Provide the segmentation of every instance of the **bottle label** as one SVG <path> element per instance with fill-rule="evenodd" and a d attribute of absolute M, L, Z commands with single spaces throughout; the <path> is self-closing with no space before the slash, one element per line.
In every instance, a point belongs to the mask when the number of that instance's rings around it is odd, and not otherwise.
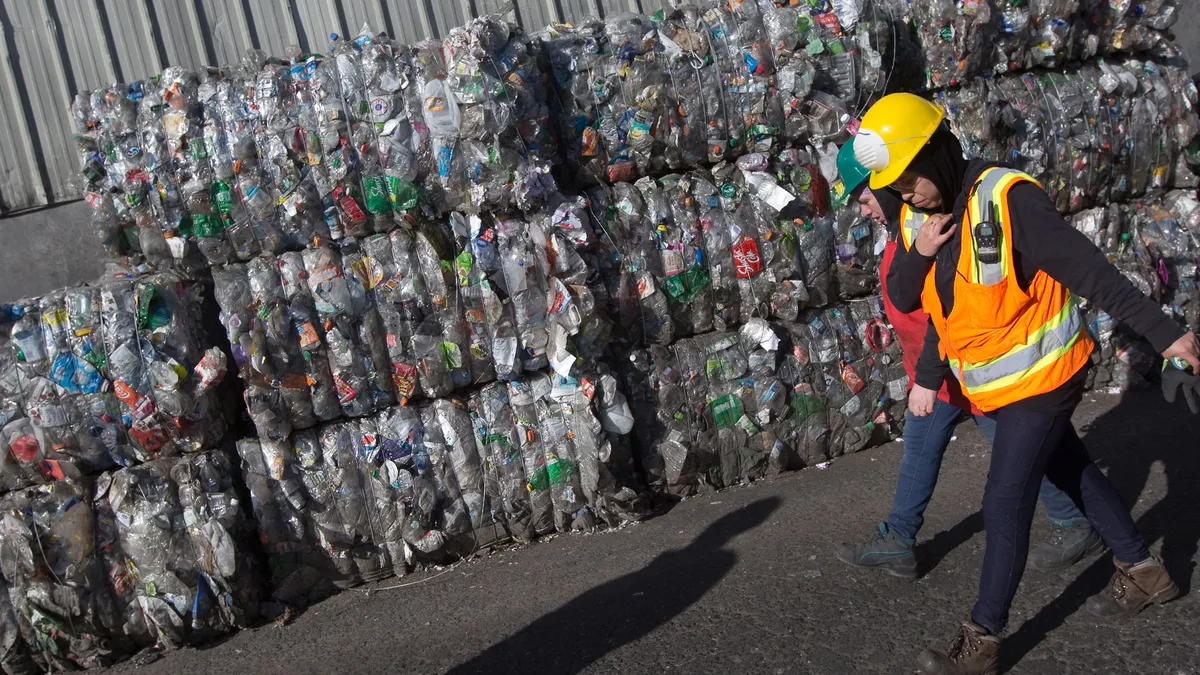
<path fill-rule="evenodd" d="M 762 266 L 756 241 L 747 237 L 733 247 L 732 252 L 734 259 L 737 278 L 750 278 L 761 272 Z"/>

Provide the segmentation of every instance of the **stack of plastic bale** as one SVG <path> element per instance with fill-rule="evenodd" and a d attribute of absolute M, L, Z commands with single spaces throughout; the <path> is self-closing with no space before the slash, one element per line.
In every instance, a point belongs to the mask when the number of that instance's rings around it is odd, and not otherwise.
<path fill-rule="evenodd" d="M 805 8 L 782 2 L 741 0 L 734 2 L 685 3 L 654 15 L 620 14 L 604 19 L 590 19 L 578 26 L 553 25 L 538 33 L 555 83 L 554 110 L 572 182 L 581 185 L 624 182 L 734 159 L 745 153 L 767 153 L 792 143 L 803 143 L 814 127 L 836 135 L 848 120 L 847 109 L 861 108 L 884 89 L 881 52 L 891 49 L 891 18 L 871 4 L 849 3 L 835 8 L 815 2 Z"/>
<path fill-rule="evenodd" d="M 253 142 L 248 137 L 246 151 L 254 164 L 242 168 L 257 174 L 251 180 L 260 181 L 253 196 L 243 191 L 243 200 L 260 200 L 263 209 L 275 209 L 281 234 L 280 249 L 295 250 L 311 243 L 325 242 L 343 233 L 367 231 L 365 214 L 362 210 L 348 145 L 348 138 L 335 65 L 329 60 L 310 59 L 294 65 L 275 59 L 269 59 L 259 52 L 249 52 L 240 67 L 248 93 L 244 102 Z"/>
<path fill-rule="evenodd" d="M 259 616 L 260 580 L 253 553 L 253 526 L 242 509 L 235 487 L 234 469 L 227 450 L 214 450 L 176 458 L 162 459 L 104 474 L 97 479 L 93 501 L 96 523 L 96 543 L 115 597 L 119 621 L 113 632 L 137 648 L 171 649 L 204 642 L 222 634 L 253 624 Z"/>
<path fill-rule="evenodd" d="M 1164 32 L 1175 22 L 1176 10 L 1174 0 L 1159 0 L 1139 4 L 1067 0 L 932 0 L 899 7 L 897 11 L 907 13 L 924 56 L 926 88 L 935 89 L 969 85 L 974 79 L 1039 68 L 1061 68 L 1064 64 L 1112 54 L 1147 53 L 1169 57 L 1176 51 Z"/>
<path fill-rule="evenodd" d="M 73 106 L 77 142 L 81 151 L 84 198 L 93 209 L 92 222 L 105 249 L 113 258 L 139 264 L 144 261 L 154 266 L 165 267 L 173 264 L 175 258 L 163 234 L 182 218 L 182 200 L 174 181 L 160 121 L 164 106 L 154 84 L 141 81 L 77 95 Z"/>
<path fill-rule="evenodd" d="M 1183 149 L 1193 142 L 1199 127 L 1194 109 L 1196 91 L 1181 68 L 1128 59 L 1119 63 L 1102 61 L 1065 71 L 1007 76 L 988 81 L 978 81 L 970 87 L 937 94 L 952 128 L 963 141 L 968 155 L 1005 162 L 1040 179 L 1061 212 L 1133 199 L 1148 192 L 1196 183 Z"/>
<path fill-rule="evenodd" d="M 577 359 L 592 364 L 604 354 L 611 331 L 595 300 L 597 238 L 592 232 L 587 202 L 580 198 L 558 198 L 556 206 L 532 217 L 451 214 L 447 223 L 421 219 L 414 226 L 358 239 L 348 237 L 336 245 L 256 258 L 250 262 L 214 268 L 216 295 L 241 376 L 247 384 L 247 403 L 261 438 L 283 439 L 290 432 L 344 415 L 358 417 L 383 409 L 395 402 L 437 397 L 496 379 L 506 380 L 551 366 L 566 373 Z"/>
<path fill-rule="evenodd" d="M 19 316 L 11 326 L 2 357 L 4 406 L 8 413 L 3 432 L 5 451 L 2 470 L 5 488 L 14 489 L 51 480 L 76 479 L 111 468 L 215 447 L 225 433 L 225 423 L 211 390 L 224 374 L 225 357 L 217 347 L 208 347 L 197 316 L 202 286 L 184 282 L 170 272 L 137 278 L 106 280 L 95 286 L 78 287 L 17 303 Z"/>
<path fill-rule="evenodd" d="M 819 142 L 841 132 L 852 113 L 864 110 L 874 98 L 884 93 L 890 76 L 884 67 L 884 54 L 895 57 L 896 39 L 893 14 L 883 2 L 797 3 L 788 0 L 761 0 L 763 18 L 772 51 L 775 71 L 775 88 L 783 113 L 782 139 L 786 144 L 811 138 Z"/>
<path fill-rule="evenodd" d="M 1161 303 L 1165 312 L 1184 326 L 1193 327 L 1200 324 L 1200 294 L 1197 290 L 1197 264 L 1200 259 L 1200 247 L 1195 236 L 1198 208 L 1194 191 L 1176 190 L 1165 195 L 1127 204 L 1112 204 L 1082 211 L 1071 216 L 1072 225 L 1094 242 L 1138 289 Z M 1089 386 L 1114 392 L 1121 392 L 1145 386 L 1159 357 L 1145 340 L 1098 308 L 1087 307 L 1089 329 L 1098 344 L 1093 356 L 1095 367 L 1089 375 Z"/>
<path fill-rule="evenodd" d="M 1185 255 L 1182 247 L 1165 253 L 1169 270 L 1168 279 L 1175 282 L 1174 292 L 1168 300 L 1172 314 L 1193 330 L 1200 329 L 1200 200 L 1194 190 L 1178 190 L 1167 193 L 1163 200 L 1165 206 L 1174 217 L 1188 243 Z M 1171 267 L 1175 268 L 1172 274 Z"/>
<path fill-rule="evenodd" d="M 674 71 L 649 17 L 623 12 L 608 19 L 590 18 L 579 26 L 553 25 L 540 32 L 538 37 L 555 80 L 554 113 L 572 182 L 581 185 L 632 180 L 641 175 L 666 170 L 669 155 L 662 140 L 651 131 L 656 122 L 662 122 L 661 134 L 667 136 L 667 116 L 674 116 L 679 127 L 679 107 L 667 85 Z M 708 102 L 721 85 L 711 69 L 694 69 L 690 79 L 701 77 L 707 85 L 700 100 Z M 694 136 L 688 135 L 679 154 L 694 159 L 698 157 Z"/>
<path fill-rule="evenodd" d="M 643 506 L 633 484 L 632 457 L 626 437 L 632 427 L 632 414 L 613 377 L 600 370 L 567 377 L 538 373 L 419 405 L 395 406 L 377 414 L 294 433 L 289 440 L 247 439 L 238 443 L 261 540 L 269 559 L 276 600 L 300 606 L 340 588 L 407 573 L 409 564 L 442 562 L 508 537 L 523 541 L 548 532 L 591 528 L 598 520 L 611 524 L 641 517 Z"/>
<path fill-rule="evenodd" d="M 425 172 L 424 189 L 432 209 L 439 213 L 458 211 L 473 213 L 535 210 L 555 189 L 549 166 L 557 151 L 549 126 L 545 89 L 539 67 L 539 46 L 528 40 L 518 27 L 495 15 L 473 19 L 468 25 L 452 29 L 443 41 L 427 40 L 408 51 L 421 101 L 422 124 L 427 131 L 431 164 Z"/>
<path fill-rule="evenodd" d="M 740 157 L 737 164 L 720 164 L 710 173 L 701 171 L 613 185 L 610 190 L 593 191 L 604 253 L 598 258 L 614 262 L 600 265 L 620 341 L 626 344 L 669 344 L 678 338 L 733 328 L 754 316 L 794 320 L 802 307 L 810 304 L 809 280 L 823 293 L 829 280 L 829 254 L 822 254 L 812 242 L 814 228 L 833 232 L 826 221 L 780 220 L 780 210 L 795 199 L 767 170 L 768 156 L 753 153 Z"/>
<path fill-rule="evenodd" d="M 0 495 L 0 563 L 11 610 L 20 635 L 6 634 L 8 651 L 18 659 L 5 662 L 5 669 L 23 668 L 25 672 L 76 670 L 110 665 L 133 647 L 121 632 L 121 618 L 112 587 L 108 583 L 104 557 L 97 547 L 96 524 L 88 482 L 58 481 Z M 36 668 L 20 657 L 27 652 Z"/>
<path fill-rule="evenodd" d="M 849 307 L 806 311 L 801 321 L 768 322 L 753 317 L 736 332 L 717 332 L 681 340 L 669 347 L 655 345 L 630 352 L 624 371 L 636 420 L 635 442 L 652 489 L 682 497 L 707 489 L 719 489 L 781 471 L 799 469 L 888 440 L 890 434 L 898 432 L 907 388 L 897 345 L 878 308 L 878 297 L 852 302 Z"/>
<path fill-rule="evenodd" d="M 92 487 L 112 475 L 99 472 L 126 466 L 125 472 L 136 473 L 207 462 L 204 450 L 218 445 L 226 429 L 212 389 L 224 373 L 225 357 L 216 347 L 206 348 L 197 313 L 203 288 L 171 273 L 105 280 L 96 285 L 58 291 L 10 306 L 0 350 L 0 408 L 4 413 L 0 468 L 5 494 L 0 500 L 0 561 L 12 614 L 37 668 L 53 671 L 105 665 L 155 637 L 125 631 L 123 567 L 112 567 L 128 543 L 102 537 Z M 182 636 L 201 640 L 213 631 L 195 631 L 197 616 L 209 621 L 209 599 L 226 607 L 235 602 L 247 612 L 257 613 L 257 600 L 219 585 L 220 570 L 210 566 L 210 591 L 203 601 L 173 595 Z M 176 510 L 173 520 L 155 520 L 155 526 L 196 526 L 216 541 L 218 533 L 203 522 L 191 523 L 187 512 Z M 172 563 L 176 565 L 204 565 L 204 559 L 189 550 Z M 6 667 L 21 668 L 17 643 L 9 643 Z M 249 549 L 223 547 L 221 560 Z M 222 489 L 235 508 L 226 470 Z M 229 622 L 212 625 L 212 630 L 228 630 Z M 249 561 L 242 560 L 239 575 L 249 570 Z M 179 589 L 158 585 L 173 594 Z"/>
<path fill-rule="evenodd" d="M 81 333 L 70 345 L 52 341 L 48 350 L 42 325 L 41 303 L 36 300 L 14 304 L 15 312 L 22 315 L 0 332 L 0 397 L 2 401 L 4 426 L 0 431 L 0 444 L 4 451 L 0 459 L 0 489 L 8 491 L 57 479 L 76 478 L 110 468 L 117 461 L 134 462 L 135 452 L 128 444 L 117 400 L 102 373 L 104 350 L 98 343 L 100 332 L 88 333 L 88 321 L 99 315 L 88 316 L 77 306 L 81 300 L 95 300 L 98 309 L 99 296 L 77 290 L 71 292 L 74 304 L 71 322 Z M 50 301 L 51 321 L 64 319 Z"/>

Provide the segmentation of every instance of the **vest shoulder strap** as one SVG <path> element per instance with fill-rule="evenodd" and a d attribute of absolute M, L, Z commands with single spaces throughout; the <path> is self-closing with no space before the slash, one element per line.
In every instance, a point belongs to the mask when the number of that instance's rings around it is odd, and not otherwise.
<path fill-rule="evenodd" d="M 969 257 L 969 278 L 972 282 L 990 285 L 998 283 L 1011 271 L 1012 249 L 1011 225 L 1006 199 L 1007 191 L 1017 183 L 1027 181 L 1042 187 L 1034 178 L 1023 172 L 1003 167 L 992 167 L 983 171 L 973 186 L 968 206 L 968 218 L 964 220 L 964 241 L 969 244 L 964 251 Z M 981 256 L 981 246 L 985 246 L 988 242 L 976 240 L 976 225 L 987 221 L 996 227 L 998 236 L 994 259 L 987 255 Z"/>
<path fill-rule="evenodd" d="M 910 250 L 921 227 L 928 218 L 927 214 L 911 207 L 906 202 L 901 206 L 900 221 L 901 239 L 906 250 Z"/>

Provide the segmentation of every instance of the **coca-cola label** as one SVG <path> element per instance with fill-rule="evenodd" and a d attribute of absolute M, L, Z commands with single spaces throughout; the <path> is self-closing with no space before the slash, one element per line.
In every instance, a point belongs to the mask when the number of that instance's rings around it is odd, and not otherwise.
<path fill-rule="evenodd" d="M 737 278 L 751 278 L 762 271 L 762 265 L 756 241 L 750 238 L 743 238 L 739 243 L 733 246 L 732 252 L 735 263 Z"/>

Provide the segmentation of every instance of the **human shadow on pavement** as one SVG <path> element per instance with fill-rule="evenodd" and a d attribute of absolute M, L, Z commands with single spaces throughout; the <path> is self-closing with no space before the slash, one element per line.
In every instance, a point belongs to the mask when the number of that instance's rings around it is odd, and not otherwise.
<path fill-rule="evenodd" d="M 936 567 L 946 555 L 960 546 L 968 542 L 977 534 L 984 531 L 984 526 L 982 510 L 978 510 L 973 513 L 948 530 L 938 532 L 931 538 L 918 544 L 914 551 L 917 561 L 917 577 L 922 578 Z"/>
<path fill-rule="evenodd" d="M 449 671 L 449 675 L 520 673 L 550 673 L 566 675 L 579 672 L 608 653 L 641 638 L 678 615 L 700 599 L 734 568 L 738 555 L 725 547 L 731 539 L 760 525 L 778 508 L 783 500 L 773 497 L 754 502 L 717 520 L 684 548 L 662 553 L 643 568 L 593 588 L 533 622 L 515 634 Z"/>
<path fill-rule="evenodd" d="M 1128 505 L 1134 504 L 1146 486 L 1154 464 L 1162 463 L 1167 479 L 1167 495 L 1135 520 L 1154 553 L 1160 544 L 1163 561 L 1184 595 L 1191 591 L 1197 551 L 1200 541 L 1200 417 L 1191 415 L 1181 403 L 1167 405 L 1155 386 L 1148 390 L 1127 393 L 1118 405 L 1079 431 L 1092 456 Z M 1015 665 L 1069 617 L 1085 609 L 1086 599 L 1104 589 L 1113 573 L 1112 555 L 1105 555 L 1089 563 L 1058 597 L 1021 625 L 1019 629 L 1005 640 L 1001 655 L 1002 673 Z M 1152 606 L 1145 612 L 1164 611 Z"/>

